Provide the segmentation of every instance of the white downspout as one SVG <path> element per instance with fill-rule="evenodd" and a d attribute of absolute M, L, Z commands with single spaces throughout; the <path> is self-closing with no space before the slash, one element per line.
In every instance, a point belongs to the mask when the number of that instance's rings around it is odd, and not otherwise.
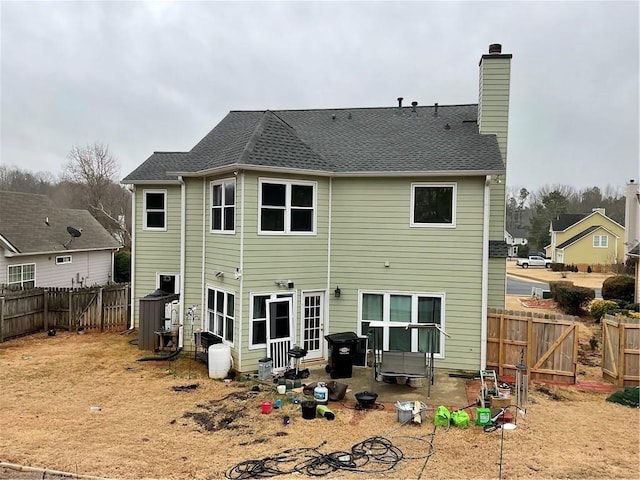
<path fill-rule="evenodd" d="M 130 329 L 134 329 L 135 325 L 135 305 L 134 301 L 135 297 L 135 286 L 136 258 L 135 251 L 136 253 L 136 190 L 134 185 L 130 190 L 132 194 L 131 201 L 131 211 L 132 218 L 131 223 L 132 227 L 131 238 L 131 264 L 130 287 L 131 296 L 130 297 L 131 306 L 130 311 Z"/>
<path fill-rule="evenodd" d="M 241 185 L 240 228 L 240 245 L 239 268 L 238 274 L 239 276 L 239 303 L 238 316 L 239 334 L 237 354 L 238 358 L 238 365 L 242 366 L 242 353 L 243 349 L 242 336 L 243 317 L 244 291 L 244 277 L 243 273 L 244 263 L 244 245 L 245 223 L 245 175 L 244 171 L 239 172 Z M 249 340 L 250 330 L 249 328 L 248 345 L 250 344 Z"/>
<path fill-rule="evenodd" d="M 486 344 L 487 342 L 487 332 L 488 328 L 487 323 L 488 295 L 488 276 L 489 232 L 490 210 L 490 199 L 491 175 L 486 175 L 484 191 L 483 216 L 482 251 L 482 260 L 481 315 L 481 347 L 480 370 L 486 370 L 487 350 Z"/>
<path fill-rule="evenodd" d="M 202 234 L 201 243 L 202 247 L 201 258 L 201 280 L 200 287 L 201 291 L 200 312 L 200 327 L 202 331 L 206 331 L 205 326 L 206 317 L 205 292 L 205 269 L 206 261 L 205 263 L 206 245 L 206 227 L 208 214 L 209 210 L 206 201 L 207 196 L 206 179 L 204 176 L 202 179 Z"/>
<path fill-rule="evenodd" d="M 323 337 L 328 334 L 329 330 L 330 306 L 329 308 L 330 301 L 329 301 L 331 289 L 331 258 L 332 236 L 332 176 L 329 179 L 328 213 L 327 251 L 327 278 L 325 306 L 325 321 L 323 329 Z M 329 352 L 322 352 L 324 358 L 328 360 L 327 354 Z"/>
<path fill-rule="evenodd" d="M 182 175 L 177 177 L 181 187 L 181 210 L 180 243 L 180 300 L 179 315 L 180 323 L 179 342 L 178 347 L 184 347 L 184 335 L 185 329 L 183 324 L 184 314 L 185 292 L 184 287 L 185 281 L 186 233 L 186 186 Z"/>

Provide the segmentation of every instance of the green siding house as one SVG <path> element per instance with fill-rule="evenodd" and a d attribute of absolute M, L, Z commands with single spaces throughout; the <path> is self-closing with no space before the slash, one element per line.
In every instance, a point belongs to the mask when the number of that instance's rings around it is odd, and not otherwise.
<path fill-rule="evenodd" d="M 256 371 L 261 357 L 272 356 L 276 368 L 286 367 L 288 349 L 296 345 L 307 350 L 306 361 L 327 359 L 325 335 L 350 331 L 365 337 L 371 320 L 388 324 L 437 323 L 448 333 L 435 343 L 436 368 L 479 369 L 485 366 L 486 323 L 487 307 L 504 307 L 507 246 L 504 241 L 505 191 L 510 59 L 496 43 L 480 59 L 480 103 L 468 105 L 403 105 L 401 99 L 391 107 L 263 111 L 232 111 L 188 152 L 155 152 L 121 182 L 134 186 L 133 295 L 132 327 L 139 325 L 139 299 L 158 288 L 181 295 L 177 314 L 184 319 L 188 306 L 197 305 L 196 328 L 213 333 L 230 347 L 237 371 Z M 418 329 L 383 328 L 384 348 L 424 352 L 425 343 Z M 179 342 L 189 348 L 194 340 L 186 321 Z"/>

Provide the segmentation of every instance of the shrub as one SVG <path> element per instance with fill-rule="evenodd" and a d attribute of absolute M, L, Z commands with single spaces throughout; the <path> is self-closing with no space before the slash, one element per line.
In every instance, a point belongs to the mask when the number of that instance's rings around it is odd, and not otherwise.
<path fill-rule="evenodd" d="M 595 296 L 595 291 L 591 288 L 562 285 L 556 288 L 557 303 L 560 309 L 567 314 L 580 316 L 585 314 L 584 309 Z"/>
<path fill-rule="evenodd" d="M 125 283 L 130 282 L 131 274 L 131 254 L 130 250 L 119 250 L 115 255 L 114 281 L 117 283 Z"/>
<path fill-rule="evenodd" d="M 634 299 L 634 293 L 635 283 L 633 278 L 625 275 L 618 275 L 607 278 L 603 283 L 602 290 L 602 297 L 605 299 L 618 299 L 626 301 L 626 303 L 633 303 Z"/>
<path fill-rule="evenodd" d="M 551 262 L 551 270 L 555 272 L 564 271 L 564 267 L 565 267 L 564 263 Z"/>
<path fill-rule="evenodd" d="M 573 282 L 569 281 L 553 281 L 549 282 L 549 288 L 551 296 L 552 299 L 557 302 L 558 300 L 557 295 L 557 291 L 558 287 L 567 286 L 573 286 Z"/>
<path fill-rule="evenodd" d="M 592 273 L 592 269 L 590 265 L 587 267 L 587 273 Z"/>
<path fill-rule="evenodd" d="M 605 314 L 613 314 L 618 311 L 618 305 L 616 302 L 609 300 L 594 300 L 590 305 L 589 312 L 596 322 L 599 323 Z"/>

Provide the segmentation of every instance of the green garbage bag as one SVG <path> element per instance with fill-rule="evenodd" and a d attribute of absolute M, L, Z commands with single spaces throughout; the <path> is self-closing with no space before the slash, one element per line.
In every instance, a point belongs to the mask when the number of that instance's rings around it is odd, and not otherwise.
<path fill-rule="evenodd" d="M 448 409 L 443 406 L 439 406 L 436 411 L 434 418 L 434 426 L 449 427 L 450 425 L 451 415 Z"/>
<path fill-rule="evenodd" d="M 470 416 L 466 411 L 462 410 L 458 410 L 451 413 L 451 422 L 454 426 L 463 428 L 467 428 L 470 423 Z"/>

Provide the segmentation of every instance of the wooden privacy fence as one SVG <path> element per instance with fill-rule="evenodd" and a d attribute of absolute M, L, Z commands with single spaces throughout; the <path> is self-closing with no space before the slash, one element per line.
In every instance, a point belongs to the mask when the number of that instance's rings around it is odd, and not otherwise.
<path fill-rule="evenodd" d="M 15 337 L 53 328 L 73 330 L 80 329 L 101 331 L 126 328 L 128 319 L 130 288 L 128 284 L 118 284 L 102 287 L 93 287 L 81 289 L 55 288 L 41 288 L 13 291 L 3 290 L 0 299 L 0 343 Z"/>
<path fill-rule="evenodd" d="M 640 385 L 640 319 L 627 317 L 616 317 L 606 314 L 602 320 L 602 369 L 604 378 L 621 387 Z"/>
<path fill-rule="evenodd" d="M 488 309 L 487 344 L 487 369 L 496 371 L 499 376 L 516 376 L 517 365 L 522 362 L 527 368 L 527 374 L 530 380 L 574 384 L 576 379 L 578 352 L 578 324 L 573 316 L 559 315 L 546 315 L 527 312 L 508 311 L 497 309 Z"/>

